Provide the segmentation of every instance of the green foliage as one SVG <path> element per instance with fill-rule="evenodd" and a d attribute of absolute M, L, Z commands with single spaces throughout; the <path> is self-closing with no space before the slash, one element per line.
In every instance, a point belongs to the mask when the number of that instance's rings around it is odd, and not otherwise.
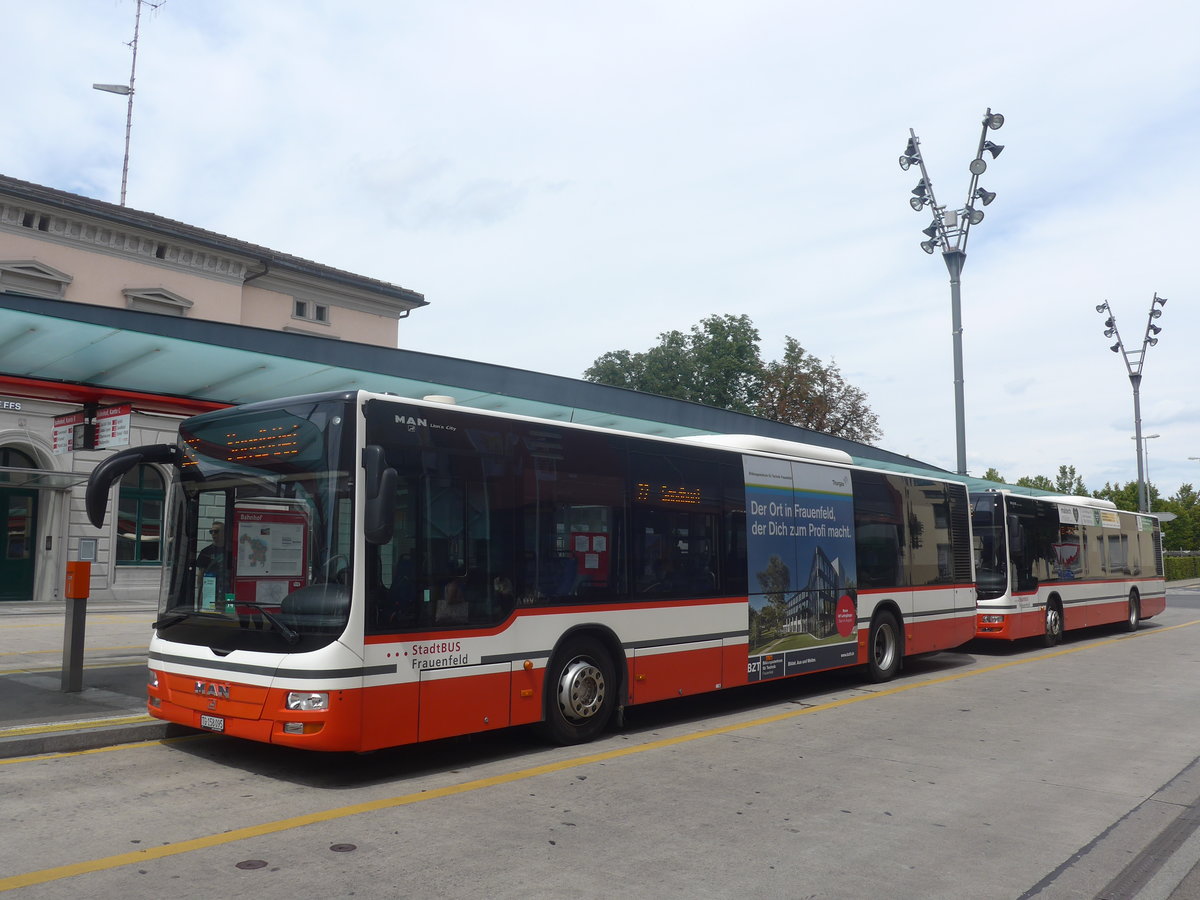
<path fill-rule="evenodd" d="M 865 392 L 846 383 L 835 361 L 824 366 L 818 358 L 807 353 L 797 340 L 789 336 L 785 340 L 784 358 L 763 365 L 760 390 L 755 412 L 762 417 L 864 442 L 876 441 L 882 434 L 876 414 L 867 405 Z"/>
<path fill-rule="evenodd" d="M 1193 556 L 1191 557 L 1168 557 L 1164 558 L 1165 570 L 1165 580 L 1172 581 L 1195 578 L 1200 578 L 1200 557 Z"/>
<path fill-rule="evenodd" d="M 1172 521 L 1163 523 L 1163 545 L 1165 550 L 1200 550 L 1200 498 L 1191 483 L 1183 484 L 1177 492 L 1164 500 L 1156 501 L 1153 507 L 1155 512 L 1172 512 L 1177 517 Z"/>
<path fill-rule="evenodd" d="M 1074 466 L 1060 465 L 1055 484 L 1055 490 L 1064 494 L 1078 496 L 1088 496 L 1088 492 L 1081 478 L 1077 473 Z"/>
<path fill-rule="evenodd" d="M 1136 481 L 1131 481 L 1123 485 L 1116 485 L 1106 482 L 1103 488 L 1092 492 L 1093 497 L 1110 500 L 1120 509 L 1132 511 L 1138 511 L 1138 493 Z M 1151 485 L 1152 497 L 1157 497 L 1157 492 Z"/>
<path fill-rule="evenodd" d="M 754 415 L 860 441 L 877 441 L 882 435 L 876 414 L 868 407 L 863 391 L 846 383 L 835 361 L 825 365 L 816 357 L 806 352 L 794 338 L 786 336 L 784 358 L 764 364 L 759 353 L 760 335 L 748 315 L 707 316 L 687 332 L 671 331 L 659 334 L 659 343 L 645 352 L 609 351 L 598 358 L 582 375 L 586 380 L 695 402 Z"/>
<path fill-rule="evenodd" d="M 1022 476 L 1016 481 L 1017 486 L 1028 487 L 1048 491 L 1055 491 L 1055 484 L 1047 477 L 1043 475 L 1035 476 Z"/>
<path fill-rule="evenodd" d="M 983 479 L 989 481 L 1002 484 L 1006 482 L 1004 478 L 995 467 L 989 467 L 982 476 Z"/>

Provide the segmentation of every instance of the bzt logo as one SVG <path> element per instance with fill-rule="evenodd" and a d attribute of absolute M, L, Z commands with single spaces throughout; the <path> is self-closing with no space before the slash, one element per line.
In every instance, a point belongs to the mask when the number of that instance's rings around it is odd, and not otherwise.
<path fill-rule="evenodd" d="M 428 428 L 427 421 L 423 418 L 401 415 L 394 415 L 394 422 L 397 424 L 404 424 L 408 425 L 408 431 L 415 431 L 416 427 Z"/>
<path fill-rule="evenodd" d="M 222 685 L 200 681 L 196 681 L 194 685 L 194 693 L 202 696 L 230 700 L 230 687 L 227 685 Z"/>

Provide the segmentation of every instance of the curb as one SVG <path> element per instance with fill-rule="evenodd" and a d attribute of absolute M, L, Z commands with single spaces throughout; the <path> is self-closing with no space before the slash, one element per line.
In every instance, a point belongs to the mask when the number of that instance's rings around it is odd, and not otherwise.
<path fill-rule="evenodd" d="M 8 736 L 0 736 L 0 758 L 7 759 L 18 757 L 80 752 L 122 744 L 158 740 L 201 733 L 186 727 L 147 717 L 142 721 L 106 725 L 95 722 L 79 722 L 66 729 L 61 725 L 47 725 L 32 727 L 27 732 Z"/>

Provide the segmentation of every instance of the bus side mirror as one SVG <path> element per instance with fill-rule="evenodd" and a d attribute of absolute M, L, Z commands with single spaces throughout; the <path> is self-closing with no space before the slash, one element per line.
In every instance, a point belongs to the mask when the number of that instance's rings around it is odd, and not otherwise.
<path fill-rule="evenodd" d="M 159 444 L 130 448 L 116 453 L 102 461 L 89 475 L 85 496 L 85 507 L 88 519 L 94 527 L 99 528 L 103 525 L 109 492 L 112 484 L 137 465 L 144 463 L 172 464 L 178 466 L 182 455 L 179 446 L 172 444 Z"/>
<path fill-rule="evenodd" d="M 369 544 L 385 544 L 391 541 L 393 533 L 398 475 L 395 469 L 386 465 L 386 459 L 382 446 L 372 444 L 364 447 L 362 461 L 366 499 L 364 514 L 364 535 Z"/>

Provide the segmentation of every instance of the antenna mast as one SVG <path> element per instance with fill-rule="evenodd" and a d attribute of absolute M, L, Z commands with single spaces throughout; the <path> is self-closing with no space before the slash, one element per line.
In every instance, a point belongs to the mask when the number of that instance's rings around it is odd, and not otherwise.
<path fill-rule="evenodd" d="M 157 9 L 167 1 L 161 0 L 157 3 L 150 0 L 135 0 L 135 27 L 132 41 L 127 44 L 132 49 L 132 59 L 130 77 L 127 85 L 113 84 L 92 84 L 95 89 L 127 96 L 127 116 L 126 120 L 124 154 L 120 195 L 120 205 L 124 206 L 126 202 L 127 183 L 129 163 L 131 130 L 137 55 L 137 50 L 140 28 L 141 7 L 143 3 Z"/>

